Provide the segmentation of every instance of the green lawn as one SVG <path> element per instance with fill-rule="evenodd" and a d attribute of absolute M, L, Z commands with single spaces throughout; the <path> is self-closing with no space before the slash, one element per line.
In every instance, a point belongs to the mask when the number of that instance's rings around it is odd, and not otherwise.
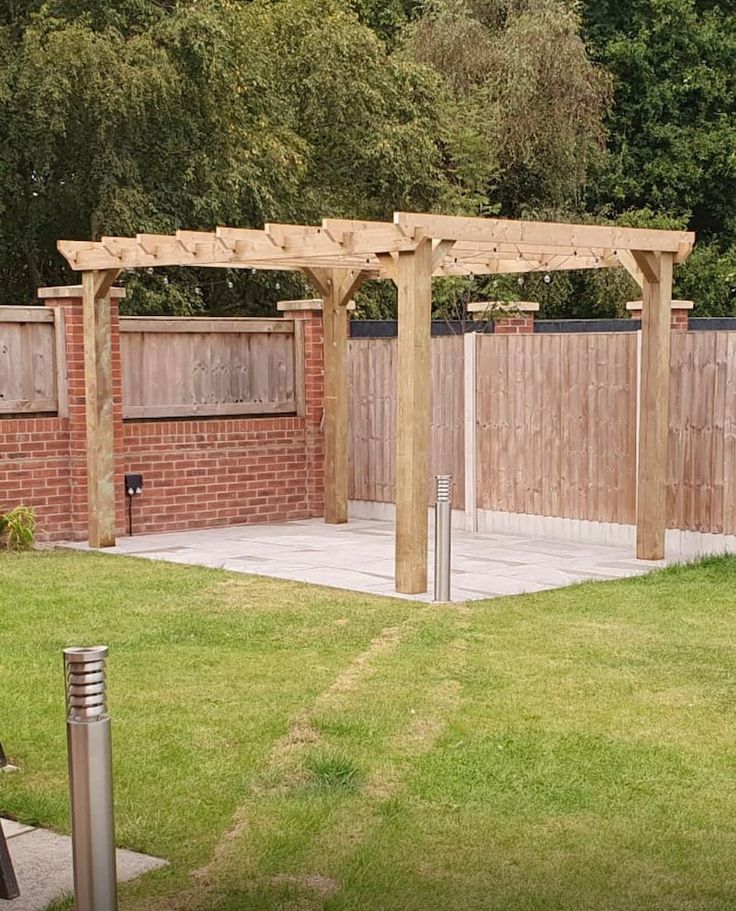
<path fill-rule="evenodd" d="M 98 555 L 57 553 L 0 556 L 3 609 L 0 625 L 0 738 L 22 771 L 0 775 L 0 811 L 24 821 L 69 830 L 61 649 L 68 644 L 109 644 L 119 844 L 169 858 L 171 866 L 120 888 L 123 911 L 273 911 L 349 911 L 524 911 L 736 909 L 736 559 L 722 558 L 618 583 L 589 584 L 537 595 L 442 607 L 365 596 L 216 571 Z"/>

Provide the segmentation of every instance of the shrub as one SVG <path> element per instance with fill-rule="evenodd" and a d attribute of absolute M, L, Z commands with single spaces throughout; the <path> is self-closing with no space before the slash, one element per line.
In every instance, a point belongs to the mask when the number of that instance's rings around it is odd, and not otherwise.
<path fill-rule="evenodd" d="M 11 550 L 28 550 L 33 544 L 35 539 L 36 523 L 36 516 L 34 508 L 19 505 L 0 515 L 0 534 L 5 540 L 7 548 Z"/>

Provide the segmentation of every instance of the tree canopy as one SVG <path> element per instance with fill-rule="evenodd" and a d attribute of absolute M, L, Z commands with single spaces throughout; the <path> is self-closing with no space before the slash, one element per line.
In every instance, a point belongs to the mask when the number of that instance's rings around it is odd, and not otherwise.
<path fill-rule="evenodd" d="M 229 224 L 259 227 L 266 221 L 315 222 L 325 215 L 384 219 L 397 209 L 664 225 L 696 229 L 700 245 L 678 273 L 677 293 L 695 298 L 700 313 L 736 314 L 736 13 L 725 0 L 584 0 L 192 0 L 16 0 L 0 9 L 0 297 L 3 303 L 29 302 L 38 286 L 71 280 L 54 246 L 58 237 L 74 239 Z M 196 270 L 126 276 L 130 307 L 139 312 L 264 312 L 278 298 L 306 291 L 300 276 Z M 636 290 L 625 274 L 558 275 L 550 285 L 538 277 L 439 283 L 438 309 L 454 313 L 470 295 L 538 296 L 547 315 L 612 315 Z M 363 311 L 377 315 L 391 310 L 390 293 L 366 287 Z"/>

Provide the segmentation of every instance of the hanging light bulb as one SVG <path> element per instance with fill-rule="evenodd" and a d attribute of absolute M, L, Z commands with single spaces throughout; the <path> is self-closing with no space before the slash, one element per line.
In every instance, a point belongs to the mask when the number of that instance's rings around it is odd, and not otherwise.
<path fill-rule="evenodd" d="M 517 279 L 517 283 L 520 288 L 524 285 L 524 277 L 520 275 Z"/>
<path fill-rule="evenodd" d="M 233 281 L 229 279 L 227 281 L 227 285 L 228 289 L 232 290 L 234 286 Z"/>
<path fill-rule="evenodd" d="M 552 278 L 551 274 L 547 272 L 547 273 L 544 274 L 543 279 L 544 283 L 548 285 L 552 283 Z"/>

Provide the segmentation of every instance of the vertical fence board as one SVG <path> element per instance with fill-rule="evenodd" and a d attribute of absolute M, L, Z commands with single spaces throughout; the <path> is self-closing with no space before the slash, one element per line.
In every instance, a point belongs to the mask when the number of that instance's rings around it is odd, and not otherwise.
<path fill-rule="evenodd" d="M 295 344 L 294 331 L 255 331 L 245 320 L 242 332 L 237 321 L 227 319 L 227 327 L 218 332 L 217 320 L 208 320 L 206 327 L 183 319 L 178 328 L 175 321 L 154 321 L 148 326 L 141 320 L 122 320 L 125 327 L 121 337 L 121 352 L 123 368 L 123 414 L 128 418 L 298 412 L 296 383 L 301 382 L 300 397 L 303 402 L 303 372 L 295 363 L 297 346 L 303 358 L 303 347 Z"/>
<path fill-rule="evenodd" d="M 58 411 L 57 349 L 53 313 L 49 311 L 41 312 L 48 319 L 38 320 L 40 308 L 13 308 L 18 318 L 0 320 L 0 414 L 54 412 Z M 32 311 L 35 318 L 23 322 L 21 313 L 26 309 Z"/>

